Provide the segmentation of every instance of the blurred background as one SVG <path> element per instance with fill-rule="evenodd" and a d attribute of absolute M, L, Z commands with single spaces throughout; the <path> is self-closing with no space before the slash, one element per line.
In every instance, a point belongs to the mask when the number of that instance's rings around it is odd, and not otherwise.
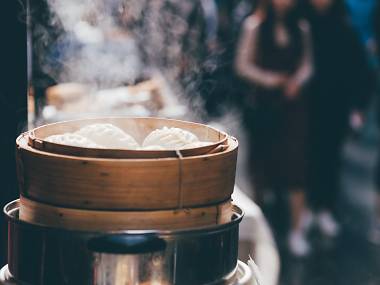
<path fill-rule="evenodd" d="M 379 141 L 380 111 L 379 106 L 380 0 L 163 0 L 159 1 L 139 0 L 68 0 L 12 1 L 8 0 L 1 4 L 0 100 L 2 128 L 0 156 L 2 185 L 0 193 L 2 205 L 18 196 L 14 156 L 14 142 L 17 135 L 31 127 L 63 120 L 95 116 L 157 116 L 198 121 L 214 125 L 237 137 L 240 141 L 237 186 L 260 207 L 270 227 L 280 254 L 280 275 L 270 281 L 274 284 L 380 284 L 380 172 Z M 3 222 L 0 258 L 5 264 L 6 232 Z"/>

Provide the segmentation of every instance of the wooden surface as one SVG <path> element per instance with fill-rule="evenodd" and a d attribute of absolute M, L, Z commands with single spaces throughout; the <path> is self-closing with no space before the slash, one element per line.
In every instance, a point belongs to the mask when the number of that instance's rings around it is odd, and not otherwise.
<path fill-rule="evenodd" d="M 223 150 L 218 146 L 226 144 L 228 137 L 225 133 L 206 125 L 190 122 L 169 119 L 155 118 L 130 118 L 117 117 L 113 118 L 106 118 L 86 119 L 62 122 L 42 126 L 28 132 L 29 139 L 28 141 L 29 145 L 38 150 L 67 155 L 80 156 L 99 158 L 159 158 L 176 157 L 179 155 L 173 150 L 143 150 L 111 149 L 87 148 L 58 144 L 43 140 L 48 136 L 70 132 L 74 132 L 87 125 L 98 123 L 110 123 L 120 128 L 132 136 L 141 144 L 145 137 L 154 130 L 164 127 L 178 127 L 192 132 L 202 141 L 208 141 L 212 143 L 206 146 L 181 150 L 181 156 L 192 156 L 205 154 Z"/>
<path fill-rule="evenodd" d="M 226 223 L 230 221 L 233 213 L 231 200 L 217 205 L 197 208 L 189 208 L 178 210 L 146 211 L 109 211 L 89 210 L 73 209 L 54 206 L 33 201 L 21 196 L 20 199 L 20 218 L 21 220 L 35 224 L 74 230 L 98 231 L 121 230 L 169 230 L 195 228 Z"/>
<path fill-rule="evenodd" d="M 54 154 L 40 151 L 28 146 L 26 137 L 20 136 L 17 140 L 17 161 L 20 192 L 25 196 L 39 201 L 54 205 L 83 209 L 141 210 L 166 209 L 201 206 L 215 204 L 229 199 L 233 191 L 234 186 L 238 144 L 236 140 L 230 138 L 228 142 L 228 149 L 222 152 L 206 155 L 180 158 L 150 159 L 108 159 L 81 157 Z"/>

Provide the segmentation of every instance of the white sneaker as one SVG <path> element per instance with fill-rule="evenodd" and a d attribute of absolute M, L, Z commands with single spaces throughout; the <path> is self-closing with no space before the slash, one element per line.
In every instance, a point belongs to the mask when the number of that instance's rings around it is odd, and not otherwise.
<path fill-rule="evenodd" d="M 296 257 L 305 257 L 310 254 L 311 248 L 309 243 L 306 239 L 304 232 L 299 230 L 295 230 L 291 231 L 288 237 L 288 244 L 289 250 L 292 255 Z"/>
<path fill-rule="evenodd" d="M 326 211 L 321 211 L 317 216 L 317 223 L 322 233 L 323 234 L 328 237 L 332 238 L 338 236 L 340 232 L 340 227 L 339 225 L 330 212 Z"/>

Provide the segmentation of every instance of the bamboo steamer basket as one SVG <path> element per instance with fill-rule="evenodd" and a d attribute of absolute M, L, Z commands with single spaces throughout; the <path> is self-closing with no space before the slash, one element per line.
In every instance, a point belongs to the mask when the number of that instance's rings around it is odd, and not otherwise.
<path fill-rule="evenodd" d="M 29 137 L 27 133 L 20 136 L 17 140 L 17 163 L 20 192 L 23 196 L 36 201 L 56 206 L 79 209 L 106 210 L 154 210 L 177 209 L 213 205 L 230 199 L 234 186 L 238 144 L 236 139 L 229 137 L 226 143 L 226 148 L 216 153 L 184 157 L 155 158 L 145 159 L 128 159 L 104 158 L 64 155 L 40 150 L 28 145 Z"/>
<path fill-rule="evenodd" d="M 172 230 L 196 228 L 229 223 L 233 214 L 233 206 L 230 200 L 215 205 L 202 207 L 167 210 L 143 211 L 124 211 L 88 210 L 59 207 L 37 202 L 21 196 L 20 199 L 20 212 L 19 216 L 21 220 L 33 224 L 57 228 L 61 228 L 71 230 L 97 231 L 138 230 Z"/>
<path fill-rule="evenodd" d="M 70 132 L 74 132 L 87 125 L 99 123 L 110 123 L 120 128 L 130 134 L 141 144 L 145 137 L 154 130 L 164 127 L 176 127 L 188 130 L 195 134 L 202 141 L 209 141 L 210 145 L 194 148 L 185 149 L 180 151 L 181 156 L 191 156 L 217 152 L 225 149 L 228 136 L 227 134 L 209 126 L 191 122 L 160 118 L 133 118 L 111 117 L 101 118 L 87 119 L 68 121 L 50 124 L 39 127 L 28 132 L 28 144 L 38 150 L 67 155 L 82 156 L 100 158 L 159 158 L 178 157 L 178 152 L 174 150 L 146 150 L 114 149 L 88 148 L 65 145 L 49 142 L 45 140 L 48 136 Z"/>

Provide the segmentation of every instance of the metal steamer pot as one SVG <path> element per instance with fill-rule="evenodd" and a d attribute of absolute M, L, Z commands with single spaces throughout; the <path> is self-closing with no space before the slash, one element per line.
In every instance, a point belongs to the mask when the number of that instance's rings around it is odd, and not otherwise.
<path fill-rule="evenodd" d="M 140 285 L 167 284 L 198 285 L 225 284 L 232 285 L 239 284 L 239 276 L 244 275 L 246 280 L 249 272 L 245 265 L 238 263 L 238 228 L 243 216 L 242 210 L 235 206 L 231 222 L 221 225 L 196 229 L 190 229 L 175 231 L 135 231 L 113 232 L 94 232 L 74 231 L 31 224 L 20 220 L 18 216 L 19 210 L 19 201 L 15 200 L 4 207 L 4 211 L 8 220 L 8 266 L 10 275 L 21 284 L 58 284 L 97 284 L 101 285 L 110 284 L 127 284 Z"/>
<path fill-rule="evenodd" d="M 244 263 L 240 261 L 238 261 L 238 266 L 236 272 L 236 281 L 233 285 L 250 285 L 255 284 L 254 278 L 251 269 Z M 29 284 L 18 282 L 17 282 L 9 272 L 8 267 L 9 266 L 4 266 L 0 271 L 0 285 L 27 285 Z"/>

